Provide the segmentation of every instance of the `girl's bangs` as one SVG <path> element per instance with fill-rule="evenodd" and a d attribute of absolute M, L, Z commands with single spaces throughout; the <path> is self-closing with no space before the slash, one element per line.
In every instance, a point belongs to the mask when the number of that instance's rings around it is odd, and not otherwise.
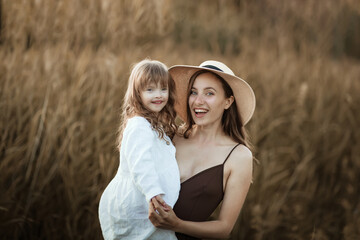
<path fill-rule="evenodd" d="M 142 90 L 143 90 L 150 85 L 153 84 L 156 86 L 158 85 L 156 84 L 160 84 L 160 87 L 168 87 L 169 81 L 169 74 L 161 69 L 149 69 L 151 70 L 143 74 L 139 78 L 138 84 L 139 88 L 137 89 Z"/>

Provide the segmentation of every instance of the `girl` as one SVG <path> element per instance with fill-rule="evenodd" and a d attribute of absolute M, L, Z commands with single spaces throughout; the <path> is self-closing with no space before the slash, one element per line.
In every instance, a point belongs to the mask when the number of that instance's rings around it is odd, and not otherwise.
<path fill-rule="evenodd" d="M 175 157 L 175 148 L 171 141 L 177 130 L 175 123 L 174 98 L 175 85 L 165 65 L 158 61 L 144 60 L 135 65 L 130 75 L 128 87 L 123 104 L 122 124 L 119 129 L 120 164 L 116 175 L 106 188 L 100 200 L 99 207 L 99 216 L 102 232 L 105 239 L 176 239 L 173 231 L 154 228 L 148 218 L 148 205 L 151 199 L 156 196 L 173 207 L 178 197 L 180 186 L 179 172 Z"/>

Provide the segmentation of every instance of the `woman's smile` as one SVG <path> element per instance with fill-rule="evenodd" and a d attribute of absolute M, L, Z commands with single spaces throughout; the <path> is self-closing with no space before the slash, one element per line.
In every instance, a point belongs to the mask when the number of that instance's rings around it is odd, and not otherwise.
<path fill-rule="evenodd" d="M 194 108 L 194 112 L 196 117 L 199 118 L 200 118 L 204 117 L 209 110 L 202 108 Z"/>
<path fill-rule="evenodd" d="M 213 122 L 220 121 L 224 111 L 226 107 L 226 102 L 225 93 L 222 86 L 221 82 L 213 74 L 209 73 L 205 73 L 198 76 L 195 81 L 192 87 L 188 102 L 191 110 L 191 114 L 196 124 L 201 125 L 206 125 Z"/>

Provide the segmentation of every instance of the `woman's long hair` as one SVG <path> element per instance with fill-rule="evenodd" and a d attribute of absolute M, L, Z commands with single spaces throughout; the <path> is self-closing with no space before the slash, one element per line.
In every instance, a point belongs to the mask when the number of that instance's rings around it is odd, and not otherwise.
<path fill-rule="evenodd" d="M 133 68 L 129 78 L 128 87 L 124 97 L 122 108 L 121 121 L 118 132 L 117 145 L 119 149 L 120 149 L 123 132 L 126 126 L 128 119 L 134 116 L 141 116 L 148 120 L 154 130 L 158 132 L 159 138 L 164 138 L 164 133 L 172 139 L 177 131 L 177 127 L 175 121 L 176 113 L 174 109 L 175 97 L 175 83 L 169 73 L 165 64 L 155 60 L 145 59 L 136 64 Z M 167 87 L 169 91 L 168 101 L 164 108 L 159 113 L 155 113 L 147 109 L 142 102 L 140 95 L 140 92 L 146 88 L 149 84 L 160 84 L 161 87 Z"/>
<path fill-rule="evenodd" d="M 236 101 L 234 101 L 229 108 L 224 111 L 221 121 L 222 127 L 225 134 L 232 138 L 235 142 L 240 143 L 246 146 L 251 149 L 252 146 L 249 140 L 249 137 L 245 128 L 242 124 L 240 120 L 239 115 L 237 110 Z M 187 100 L 189 99 L 191 92 L 193 86 L 196 78 L 200 75 L 206 73 L 210 73 L 217 77 L 222 84 L 225 94 L 226 99 L 233 96 L 233 92 L 231 88 L 225 80 L 220 76 L 210 71 L 206 70 L 201 70 L 192 75 L 189 82 L 187 92 Z M 187 106 L 187 119 L 185 125 L 184 137 L 187 138 L 190 136 L 192 130 L 195 123 L 192 117 L 190 108 L 188 103 Z"/>

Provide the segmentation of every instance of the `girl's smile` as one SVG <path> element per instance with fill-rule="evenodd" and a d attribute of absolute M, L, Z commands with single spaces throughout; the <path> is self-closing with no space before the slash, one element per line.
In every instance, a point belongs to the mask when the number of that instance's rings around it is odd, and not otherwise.
<path fill-rule="evenodd" d="M 165 101 L 159 100 L 154 100 L 156 101 L 152 101 L 151 103 L 156 104 L 161 104 Z"/>
<path fill-rule="evenodd" d="M 165 106 L 167 103 L 169 96 L 169 91 L 167 87 L 163 87 L 159 84 L 155 85 L 156 84 L 150 84 L 150 85 L 145 88 L 145 89 L 140 91 L 140 94 L 141 100 L 144 106 L 149 110 L 157 113 L 161 111 Z"/>

